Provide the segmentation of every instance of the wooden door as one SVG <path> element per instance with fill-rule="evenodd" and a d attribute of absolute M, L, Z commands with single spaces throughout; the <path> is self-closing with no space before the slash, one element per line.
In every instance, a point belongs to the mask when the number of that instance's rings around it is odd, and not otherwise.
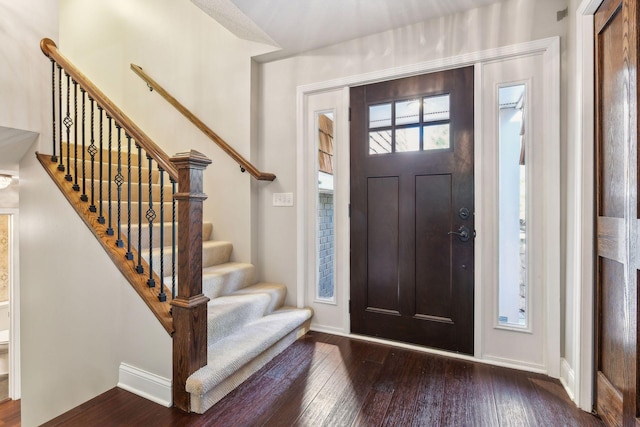
<path fill-rule="evenodd" d="M 638 365 L 636 359 L 638 355 L 638 306 L 637 301 L 638 263 L 637 152 L 637 12 L 637 2 L 630 0 L 605 0 L 595 15 L 596 77 L 596 209 L 597 215 L 596 296 L 596 351 L 595 358 L 596 380 L 595 406 L 598 413 L 608 425 L 636 425 L 638 414 Z"/>
<path fill-rule="evenodd" d="M 474 272 L 473 92 L 474 67 L 468 67 L 353 88 L 351 94 L 351 329 L 355 333 L 473 354 Z"/>

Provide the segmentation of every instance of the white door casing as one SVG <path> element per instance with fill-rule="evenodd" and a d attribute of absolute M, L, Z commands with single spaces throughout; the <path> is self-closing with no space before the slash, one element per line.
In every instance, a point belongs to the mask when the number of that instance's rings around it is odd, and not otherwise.
<path fill-rule="evenodd" d="M 9 397 L 14 400 L 21 399 L 20 340 L 20 319 L 19 310 L 20 306 L 19 271 L 19 210 L 14 208 L 0 208 L 0 214 L 10 216 L 9 231 L 10 235 L 9 238 L 11 247 L 10 254 L 9 295 L 9 309 L 10 319 L 9 334 L 10 338 L 9 347 Z"/>
<path fill-rule="evenodd" d="M 310 142 L 309 123 L 315 116 L 316 111 L 309 107 L 310 99 L 326 92 L 334 92 L 333 105 L 322 104 L 321 110 L 348 111 L 349 102 L 348 87 L 471 65 L 476 66 L 475 93 L 475 194 L 477 238 L 476 242 L 474 354 L 472 358 L 411 345 L 400 345 L 410 348 L 522 369 L 544 372 L 553 377 L 558 377 L 560 373 L 560 239 L 559 218 L 560 214 L 559 191 L 559 102 L 560 70 L 559 37 L 546 39 L 477 52 L 328 81 L 299 86 L 297 90 L 297 177 L 298 181 L 297 240 L 298 247 L 297 270 L 298 305 L 302 306 L 310 302 L 308 280 L 315 267 L 310 261 L 316 259 L 314 234 L 315 224 L 315 213 L 312 208 L 316 195 L 315 178 L 310 180 L 316 167 L 317 153 Z M 543 61 L 544 97 L 543 119 L 545 124 L 544 143 L 550 148 L 545 150 L 545 168 L 548 173 L 541 179 L 546 196 L 542 210 L 545 223 L 542 227 L 544 239 L 543 271 L 539 273 L 546 288 L 543 292 L 544 314 L 544 366 L 535 366 L 507 357 L 501 360 L 501 351 L 491 352 L 492 358 L 484 358 L 485 322 L 487 311 L 494 309 L 483 304 L 486 293 L 493 289 L 485 275 L 482 263 L 496 254 L 484 252 L 482 231 L 486 229 L 482 208 L 487 191 L 494 191 L 482 187 L 480 178 L 484 173 L 482 119 L 483 109 L 482 70 L 483 64 L 530 55 L 540 55 Z M 336 253 L 336 265 L 341 271 L 336 280 L 337 308 L 341 315 L 333 317 L 329 324 L 322 313 L 312 325 L 312 329 L 346 335 L 350 334 L 348 309 L 349 283 L 349 238 L 348 195 L 349 147 L 348 122 L 335 122 L 343 136 L 338 135 L 335 153 L 336 159 L 343 169 L 336 174 L 335 185 L 344 189 L 339 194 L 336 188 L 335 227 L 342 221 L 343 227 L 339 233 L 336 228 L 336 246 L 343 249 Z M 374 341 L 381 341 L 374 338 L 360 337 Z"/>
<path fill-rule="evenodd" d="M 304 130 L 303 147 L 298 147 L 304 154 L 306 167 L 298 181 L 304 185 L 306 197 L 300 199 L 298 217 L 300 222 L 300 210 L 304 211 L 302 217 L 305 221 L 306 241 L 304 249 L 298 253 L 304 257 L 304 268 L 297 270 L 304 275 L 305 290 L 301 293 L 304 298 L 301 305 L 313 307 L 312 329 L 331 333 L 346 334 L 349 330 L 348 310 L 343 310 L 349 299 L 349 263 L 337 262 L 342 259 L 349 259 L 349 240 L 338 236 L 348 236 L 349 232 L 348 216 L 343 215 L 348 211 L 349 195 L 349 163 L 348 140 L 349 131 L 348 112 L 348 90 L 337 89 L 309 94 L 304 99 Z M 318 116 L 322 113 L 332 113 L 334 122 L 334 200 L 335 272 L 335 288 L 333 301 L 322 300 L 317 297 L 318 268 L 317 231 L 318 153 Z M 342 144 L 348 147 L 345 154 Z M 347 103 L 343 102 L 346 93 Z"/>
<path fill-rule="evenodd" d="M 549 311 L 555 306 L 549 298 L 559 298 L 559 280 L 549 280 L 544 273 L 555 268 L 559 254 L 559 193 L 550 188 L 552 182 L 559 183 L 559 146 L 548 132 L 553 118 L 544 113 L 546 106 L 552 105 L 550 92 L 545 89 L 545 53 L 534 54 L 480 64 L 477 69 L 481 86 L 481 122 L 482 144 L 475 149 L 481 155 L 482 169 L 475 172 L 483 194 L 476 212 L 482 219 L 477 230 L 480 237 L 476 244 L 482 267 L 482 280 L 485 285 L 481 296 L 482 318 L 481 345 L 475 354 L 484 360 L 489 360 L 505 365 L 519 366 L 558 377 L 560 370 L 553 365 L 547 346 L 557 346 L 559 352 L 559 322 L 553 324 L 553 315 Z M 498 324 L 499 246 L 499 209 L 502 201 L 498 195 L 499 175 L 498 156 L 500 139 L 498 88 L 517 84 L 525 85 L 524 112 L 525 119 L 526 183 L 527 206 L 526 221 L 526 238 L 527 312 L 528 324 L 523 328 Z M 556 230 L 556 235 L 551 234 L 548 230 Z"/>

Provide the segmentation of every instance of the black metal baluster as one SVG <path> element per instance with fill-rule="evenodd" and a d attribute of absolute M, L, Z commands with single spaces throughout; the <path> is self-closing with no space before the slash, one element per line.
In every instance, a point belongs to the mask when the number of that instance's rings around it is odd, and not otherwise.
<path fill-rule="evenodd" d="M 52 70 L 52 131 L 53 149 L 51 159 L 52 162 L 57 162 L 58 160 L 56 153 L 57 148 L 56 139 L 56 95 L 55 72 L 56 66 L 55 61 L 51 58 Z"/>
<path fill-rule="evenodd" d="M 74 183 L 72 187 L 75 192 L 80 190 L 78 183 L 78 168 L 77 164 L 78 154 L 78 104 L 77 95 L 78 83 L 73 79 L 74 91 Z"/>
<path fill-rule="evenodd" d="M 137 248 L 138 252 L 138 264 L 136 267 L 136 271 L 139 275 L 144 273 L 144 268 L 142 265 L 142 202 L 142 157 L 141 146 L 136 142 L 137 153 L 138 161 L 138 204 L 138 244 Z"/>
<path fill-rule="evenodd" d="M 67 139 L 67 156 L 66 167 L 67 173 L 65 176 L 66 181 L 72 181 L 72 177 L 70 174 L 70 129 L 73 124 L 73 121 L 70 115 L 70 75 L 65 72 L 67 84 L 66 109 L 66 116 L 64 120 L 64 124 L 67 129 L 66 133 Z M 63 170 L 65 170 L 63 165 Z"/>
<path fill-rule="evenodd" d="M 172 186 L 172 281 L 172 298 L 175 299 L 176 293 L 176 253 L 177 249 L 176 232 L 176 202 L 175 198 L 176 190 L 176 182 L 172 177 L 170 179 Z"/>
<path fill-rule="evenodd" d="M 149 278 L 147 282 L 149 287 L 155 287 L 155 281 L 153 277 L 153 243 L 152 245 L 153 237 L 153 221 L 155 220 L 156 216 L 155 212 L 153 208 L 153 197 L 152 193 L 153 189 L 152 184 L 152 160 L 151 156 L 147 154 L 148 164 L 148 176 L 149 198 L 149 207 L 146 213 L 146 217 L 149 224 Z"/>
<path fill-rule="evenodd" d="M 82 154 L 81 158 L 82 162 L 82 194 L 80 198 L 83 202 L 88 202 L 88 197 L 86 193 L 86 178 L 85 155 L 85 142 L 86 120 L 86 92 L 81 86 L 82 102 Z"/>
<path fill-rule="evenodd" d="M 99 213 L 98 222 L 101 224 L 105 224 L 105 219 L 103 213 L 103 170 L 104 166 L 103 159 L 103 118 L 104 116 L 102 107 L 98 104 L 99 114 L 100 115 L 99 120 L 100 127 L 99 134 L 99 184 Z"/>
<path fill-rule="evenodd" d="M 160 197 L 160 276 L 159 274 L 160 282 L 160 292 L 158 298 L 160 302 L 165 302 L 167 298 L 165 293 L 164 284 L 164 170 L 158 166 L 159 175 Z"/>
<path fill-rule="evenodd" d="M 112 185 L 111 187 L 112 179 L 112 117 L 107 113 L 108 123 L 108 151 L 107 155 L 108 159 L 107 172 L 108 178 L 107 182 L 107 186 L 108 200 L 107 199 L 108 206 L 107 225 L 108 223 L 107 231 L 107 235 L 112 236 L 114 235 L 114 231 L 112 227 Z"/>
<path fill-rule="evenodd" d="M 127 252 L 125 256 L 126 260 L 133 260 L 133 254 L 131 250 L 131 193 L 132 189 L 131 166 L 131 136 L 126 132 L 127 144 L 127 180 L 128 184 L 127 199 Z"/>
<path fill-rule="evenodd" d="M 62 100 L 62 68 L 59 64 L 57 67 L 58 71 L 58 100 L 59 128 L 58 126 L 59 134 L 59 163 L 57 167 L 59 171 L 64 171 L 65 169 L 63 162 L 63 132 L 62 127 L 63 123 L 62 112 L 63 107 Z"/>
<path fill-rule="evenodd" d="M 97 149 L 95 145 L 94 134 L 95 121 L 94 114 L 95 114 L 94 109 L 95 102 L 93 98 L 89 97 L 91 108 L 91 116 L 90 120 L 91 132 L 90 131 L 91 142 L 88 148 L 91 160 L 91 179 L 90 183 L 91 203 L 89 207 L 90 212 L 96 213 L 97 209 L 95 205 L 95 156 L 97 152 Z"/>
<path fill-rule="evenodd" d="M 124 178 L 122 174 L 121 155 L 121 126 L 116 122 L 117 134 L 117 154 L 118 160 L 117 169 L 117 173 L 114 179 L 117 187 L 117 234 L 116 247 L 123 247 L 124 245 L 122 238 L 121 227 L 121 199 L 122 185 L 124 182 Z"/>

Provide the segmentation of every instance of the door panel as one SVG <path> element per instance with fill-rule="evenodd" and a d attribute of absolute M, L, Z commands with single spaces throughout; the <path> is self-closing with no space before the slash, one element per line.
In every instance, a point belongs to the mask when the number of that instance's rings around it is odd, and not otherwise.
<path fill-rule="evenodd" d="M 452 230 L 451 216 L 452 196 L 452 175 L 429 175 L 416 177 L 416 236 L 422 237 L 416 240 L 416 283 L 429 283 L 431 286 L 420 286 L 416 288 L 416 306 L 415 311 L 417 316 L 430 316 L 451 322 L 450 315 L 452 307 L 453 287 L 451 266 L 452 262 L 450 252 L 441 249 L 448 247 L 451 239 L 450 235 L 441 232 L 444 230 Z"/>
<path fill-rule="evenodd" d="M 462 218 L 458 213 L 462 207 L 473 213 L 473 86 L 474 76 L 473 67 L 459 69 L 351 88 L 351 332 L 467 353 L 473 353 L 473 237 L 474 223 L 473 214 Z M 466 226 L 468 239 L 461 239 L 450 231 L 458 233 L 461 226 Z"/>
<path fill-rule="evenodd" d="M 605 0 L 595 15 L 596 80 L 596 208 L 597 216 L 596 233 L 597 239 L 595 300 L 596 304 L 595 368 L 596 372 L 596 410 L 607 425 L 621 425 L 630 426 L 638 424 L 638 315 L 637 293 L 638 279 L 638 258 L 637 157 L 637 35 L 638 3 L 630 0 Z"/>
<path fill-rule="evenodd" d="M 384 177 L 380 178 L 368 178 L 367 195 L 368 225 L 367 263 L 368 269 L 367 308 L 373 310 L 378 309 L 399 313 L 398 288 L 399 257 L 398 236 L 399 212 L 398 177 Z"/>

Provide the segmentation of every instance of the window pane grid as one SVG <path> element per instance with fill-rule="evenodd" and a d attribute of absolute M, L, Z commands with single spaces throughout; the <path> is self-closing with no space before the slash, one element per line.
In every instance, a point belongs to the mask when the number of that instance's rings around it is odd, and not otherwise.
<path fill-rule="evenodd" d="M 410 152 L 450 149 L 450 131 L 450 94 L 426 96 L 373 105 L 369 105 L 369 155 Z"/>

